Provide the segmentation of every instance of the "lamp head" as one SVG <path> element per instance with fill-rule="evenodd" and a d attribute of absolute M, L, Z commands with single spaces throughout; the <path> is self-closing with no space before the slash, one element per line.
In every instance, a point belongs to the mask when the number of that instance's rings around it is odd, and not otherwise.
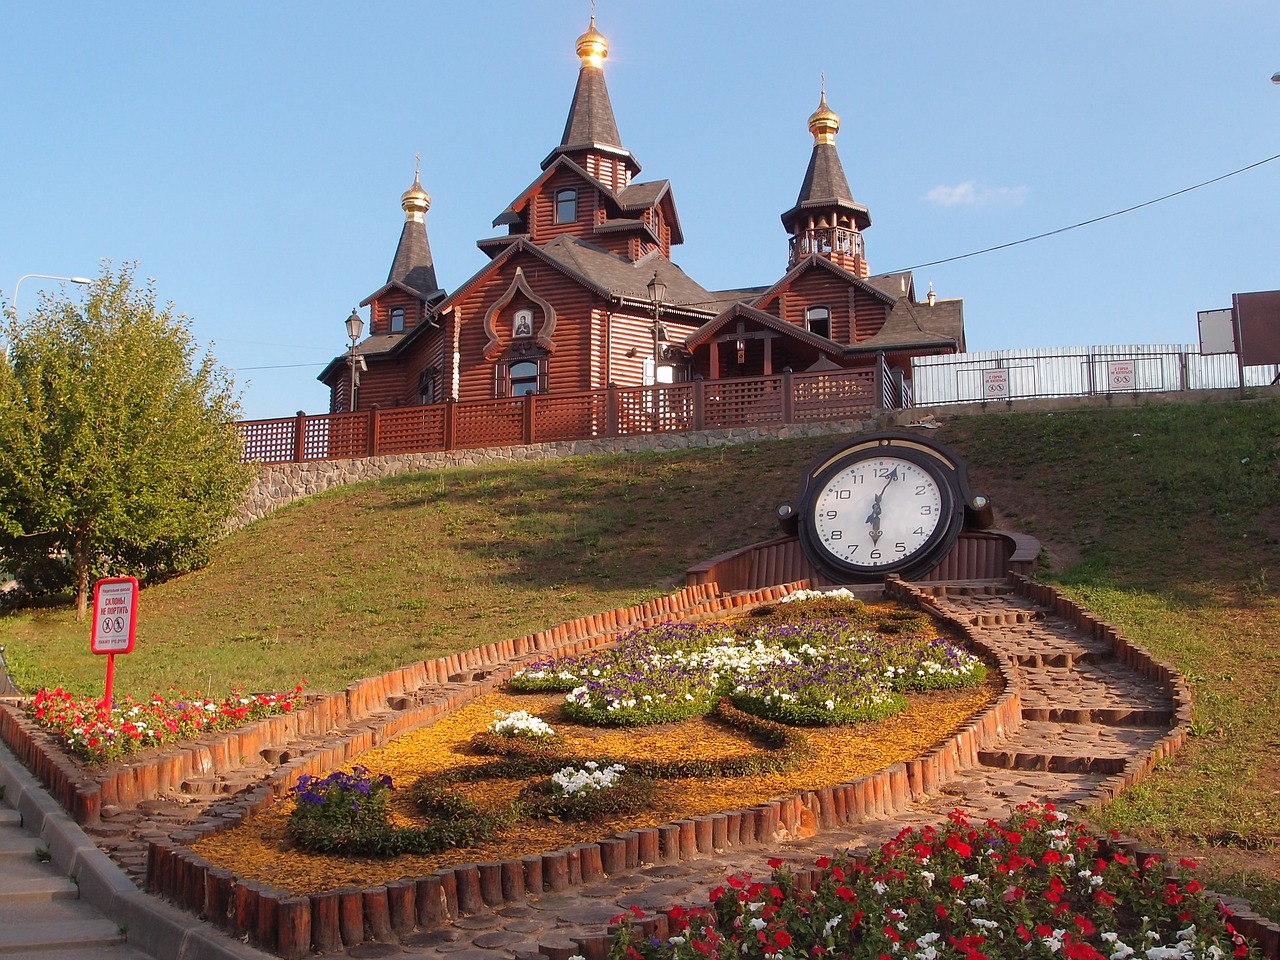
<path fill-rule="evenodd" d="M 660 281 L 656 269 L 654 275 L 647 285 L 647 289 L 650 301 L 656 304 L 664 301 L 666 290 L 666 284 Z"/>
<path fill-rule="evenodd" d="M 364 327 L 364 322 L 357 309 L 353 308 L 351 315 L 346 319 L 345 323 L 347 334 L 353 344 L 361 338 Z"/>

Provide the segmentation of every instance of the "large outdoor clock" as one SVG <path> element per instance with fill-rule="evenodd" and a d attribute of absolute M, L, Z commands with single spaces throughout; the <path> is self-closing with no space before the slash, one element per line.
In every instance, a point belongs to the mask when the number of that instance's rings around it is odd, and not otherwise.
<path fill-rule="evenodd" d="M 779 519 L 786 531 L 796 533 L 809 561 L 836 582 L 875 581 L 894 573 L 913 580 L 937 566 L 952 548 L 966 522 L 978 527 L 989 523 L 990 511 L 985 498 L 970 494 L 965 465 L 953 452 L 940 444 L 910 433 L 885 432 L 862 437 L 827 451 L 809 466 L 794 502 L 784 503 L 778 509 Z"/>

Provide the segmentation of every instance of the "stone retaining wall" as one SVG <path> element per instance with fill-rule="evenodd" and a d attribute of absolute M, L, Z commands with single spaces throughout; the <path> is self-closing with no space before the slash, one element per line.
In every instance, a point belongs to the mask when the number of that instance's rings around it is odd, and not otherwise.
<path fill-rule="evenodd" d="M 846 420 L 838 421 L 689 432 L 636 435 L 625 437 L 543 443 L 528 445 L 392 455 L 356 459 L 326 460 L 258 465 L 258 473 L 230 526 L 235 530 L 298 499 L 311 496 L 337 486 L 413 472 L 553 459 L 582 455 L 684 450 L 773 440 L 844 433 L 853 434 L 877 428 L 877 420 Z"/>

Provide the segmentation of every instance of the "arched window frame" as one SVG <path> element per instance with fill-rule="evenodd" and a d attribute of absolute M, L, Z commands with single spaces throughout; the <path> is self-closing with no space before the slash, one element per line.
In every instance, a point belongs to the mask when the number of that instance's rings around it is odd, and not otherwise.
<path fill-rule="evenodd" d="M 393 334 L 404 332 L 405 326 L 406 312 L 404 307 L 399 306 L 390 308 L 389 315 L 389 332 Z"/>
<path fill-rule="evenodd" d="M 546 357 L 532 356 L 513 356 L 497 364 L 495 368 L 495 393 L 497 397 L 516 397 L 531 393 L 539 394 L 547 392 L 548 365 Z"/>

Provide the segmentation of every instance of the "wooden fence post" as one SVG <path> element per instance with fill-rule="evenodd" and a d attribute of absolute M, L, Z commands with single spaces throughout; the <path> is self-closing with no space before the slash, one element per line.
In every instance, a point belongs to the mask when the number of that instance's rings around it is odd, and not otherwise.
<path fill-rule="evenodd" d="M 456 401 L 451 398 L 445 401 L 444 410 L 444 445 L 443 447 L 445 451 L 453 450 L 455 446 L 455 415 Z"/>
<path fill-rule="evenodd" d="M 523 427 L 523 443 L 527 445 L 534 443 L 534 411 L 535 395 L 532 391 L 524 395 L 522 405 Z"/>
<path fill-rule="evenodd" d="M 379 413 L 380 409 L 379 405 L 375 404 L 369 409 L 367 432 L 367 456 L 372 457 L 378 455 L 379 439 L 380 418 Z"/>
<path fill-rule="evenodd" d="M 606 436 L 616 438 L 619 434 L 619 414 L 617 394 L 617 385 L 611 382 L 607 385 L 606 396 Z"/>
<path fill-rule="evenodd" d="M 294 428 L 294 453 L 293 462 L 303 462 L 305 458 L 306 416 L 305 411 L 299 410 L 296 414 Z"/>
<path fill-rule="evenodd" d="M 789 369 L 785 369 L 782 375 L 782 422 L 786 424 L 794 423 L 794 408 L 795 404 L 793 374 Z"/>
<path fill-rule="evenodd" d="M 694 380 L 693 393 L 693 429 L 699 431 L 704 429 L 704 400 L 705 382 L 699 374 Z"/>

